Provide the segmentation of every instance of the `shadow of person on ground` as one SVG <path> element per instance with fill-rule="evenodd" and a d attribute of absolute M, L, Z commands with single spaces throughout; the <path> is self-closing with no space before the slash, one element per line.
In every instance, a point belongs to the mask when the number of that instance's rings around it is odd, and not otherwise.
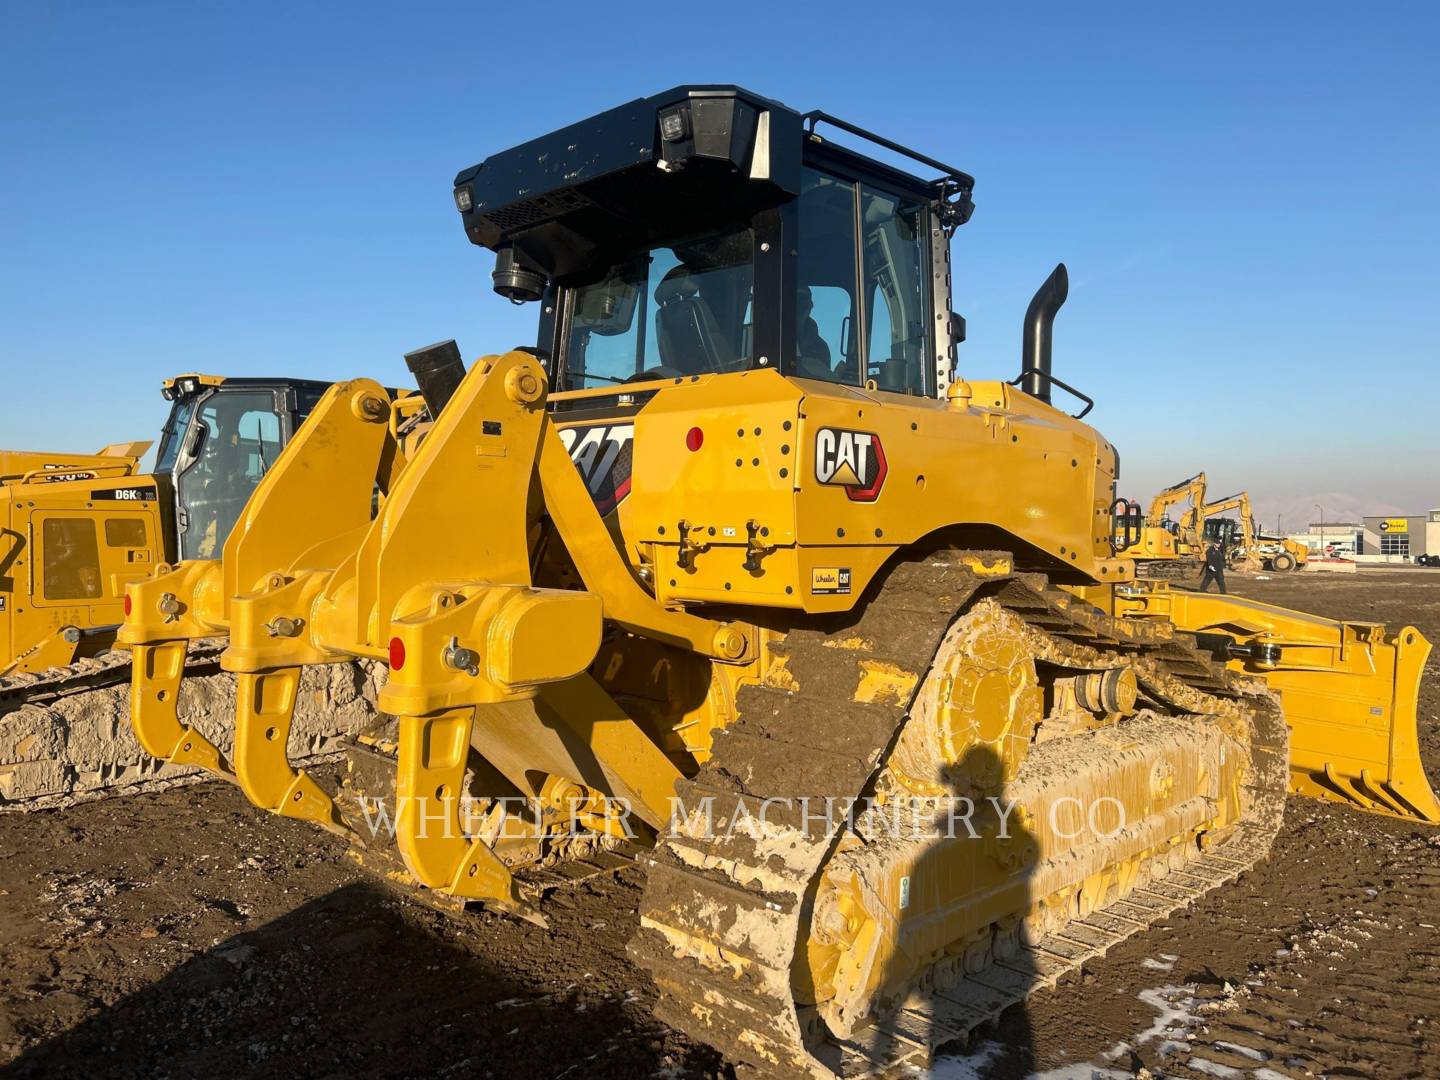
<path fill-rule="evenodd" d="M 543 1078 L 563 1075 L 616 1078 L 653 1075 L 668 1067 L 690 1067 L 693 1075 L 712 1074 L 718 1066 L 711 1051 L 678 1044 L 649 1014 L 647 1005 L 616 993 L 601 1004 L 576 998 L 575 989 L 514 977 L 403 913 L 402 902 L 382 887 L 357 883 L 338 889 L 262 926 L 231 937 L 68 1031 L 23 1053 L 5 1074 L 15 1078 L 247 1077 L 436 1076 L 442 1075 Z"/>

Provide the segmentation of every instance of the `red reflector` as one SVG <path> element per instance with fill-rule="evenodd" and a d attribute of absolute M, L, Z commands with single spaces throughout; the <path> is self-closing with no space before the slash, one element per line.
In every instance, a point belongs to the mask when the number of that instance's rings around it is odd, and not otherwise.
<path fill-rule="evenodd" d="M 693 427 L 687 432 L 686 439 L 686 445 L 689 450 L 693 452 L 699 450 L 703 444 L 704 437 L 703 432 L 699 427 Z"/>
<path fill-rule="evenodd" d="M 397 671 L 403 668 L 406 660 L 406 654 L 403 641 L 397 637 L 393 637 L 389 644 L 389 665 L 392 671 Z"/>
<path fill-rule="evenodd" d="M 125 616 L 130 616 L 132 609 L 132 598 L 128 594 L 123 597 L 123 611 Z"/>

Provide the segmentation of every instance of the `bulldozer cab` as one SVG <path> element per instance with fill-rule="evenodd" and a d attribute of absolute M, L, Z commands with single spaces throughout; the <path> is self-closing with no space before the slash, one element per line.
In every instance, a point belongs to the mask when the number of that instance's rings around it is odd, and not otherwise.
<path fill-rule="evenodd" d="M 970 214 L 972 179 L 964 173 L 822 113 L 803 114 L 735 87 L 683 87 L 620 108 L 495 156 L 457 176 L 455 195 L 470 239 L 497 252 L 496 289 L 513 300 L 543 299 L 539 346 L 550 358 L 552 387 L 572 391 L 646 382 L 769 369 L 795 378 L 935 398 L 949 382 L 960 321 L 950 318 L 948 236 Z M 820 125 L 829 125 L 941 175 L 927 180 L 827 140 Z"/>
<path fill-rule="evenodd" d="M 174 557 L 183 560 L 218 557 L 225 540 L 257 484 L 329 385 L 318 381 L 264 378 L 221 378 L 189 374 L 166 381 L 161 391 L 173 404 L 162 432 L 155 469 L 174 517 L 176 544 Z"/>
<path fill-rule="evenodd" d="M 1208 543 L 1217 543 L 1227 550 L 1234 545 L 1240 543 L 1240 527 L 1238 522 L 1230 518 L 1214 517 L 1206 519 L 1203 528 L 1204 539 Z"/>

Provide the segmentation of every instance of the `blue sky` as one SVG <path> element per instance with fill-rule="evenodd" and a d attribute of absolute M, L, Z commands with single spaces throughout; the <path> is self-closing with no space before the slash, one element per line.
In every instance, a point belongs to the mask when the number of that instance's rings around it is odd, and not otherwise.
<path fill-rule="evenodd" d="M 1071 269 L 1071 299 L 1057 322 L 1056 372 L 1100 401 L 1091 419 L 1122 451 L 1125 491 L 1141 496 L 1204 467 L 1217 494 L 1247 486 L 1276 508 L 1322 495 L 1378 510 L 1440 506 L 1440 462 L 1434 434 L 1440 397 L 1440 119 L 1439 8 L 1418 4 L 1009 5 L 899 8 L 872 4 L 536 5 L 7 3 L 0 6 L 0 355 L 6 374 L 0 445 L 80 450 L 153 433 L 163 416 L 159 379 L 184 370 L 405 380 L 404 351 L 453 336 L 469 358 L 531 340 L 534 308 L 515 309 L 489 292 L 490 256 L 465 241 L 450 199 L 453 174 L 493 152 L 610 106 L 682 82 L 738 82 L 801 109 L 821 108 L 911 144 L 977 175 L 977 214 L 956 236 L 956 306 L 970 321 L 961 367 L 970 378 L 1009 377 L 1017 369 L 1021 315 L 1031 292 L 1060 258 Z"/>

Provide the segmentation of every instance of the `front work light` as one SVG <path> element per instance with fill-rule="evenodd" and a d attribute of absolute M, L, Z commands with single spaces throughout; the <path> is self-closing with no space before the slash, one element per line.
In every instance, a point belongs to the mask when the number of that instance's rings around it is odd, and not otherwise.
<path fill-rule="evenodd" d="M 690 133 L 689 117 L 688 110 L 682 107 L 676 107 L 661 113 L 659 120 L 661 134 L 663 139 L 668 142 L 680 142 L 686 139 Z"/>

